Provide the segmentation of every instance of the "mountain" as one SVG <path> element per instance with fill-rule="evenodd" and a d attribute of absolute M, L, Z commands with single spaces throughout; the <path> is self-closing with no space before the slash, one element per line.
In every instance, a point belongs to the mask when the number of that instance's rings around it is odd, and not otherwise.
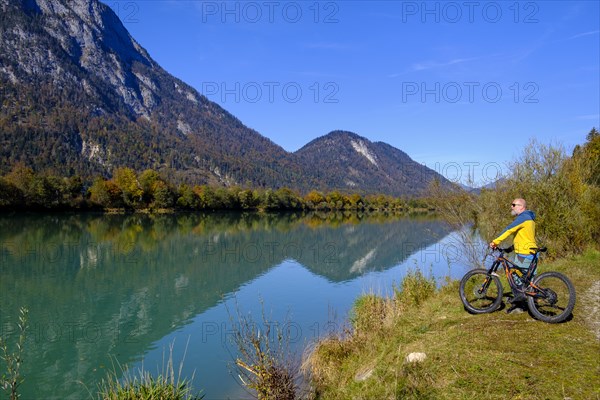
<path fill-rule="evenodd" d="M 373 142 L 352 132 L 342 131 L 334 131 L 307 144 L 295 153 L 299 158 L 302 164 L 323 187 L 345 191 L 363 191 L 369 193 L 385 193 L 395 195 L 418 195 L 435 178 L 447 185 L 451 184 L 445 178 L 436 172 L 414 161 L 404 152 L 383 142 Z"/>
<path fill-rule="evenodd" d="M 304 191 L 314 188 L 326 190 L 333 188 L 364 192 L 381 192 L 391 194 L 417 194 L 436 173 L 413 162 L 401 151 L 383 143 L 375 143 L 346 132 L 347 140 L 335 132 L 310 143 L 296 153 L 290 153 L 245 125 L 230 113 L 160 67 L 132 37 L 112 10 L 96 0 L 0 0 L 0 102 L 0 174 L 4 174 L 18 162 L 38 170 L 68 176 L 76 174 L 88 179 L 96 175 L 109 176 L 116 167 L 127 166 L 139 171 L 150 168 L 157 170 L 174 182 L 227 185 L 235 184 L 277 188 L 284 186 Z M 329 142 L 340 144 L 338 149 L 326 149 Z"/>
<path fill-rule="evenodd" d="M 258 186 L 295 185 L 294 176 L 301 176 L 300 168 L 284 149 L 247 127 L 229 113 L 162 69 L 132 37 L 109 7 L 95 0 L 0 0 L 2 12 L 0 23 L 0 80 L 3 105 L 0 117 L 1 169 L 4 173 L 10 165 L 19 161 L 40 169 L 52 169 L 63 174 L 77 173 L 109 175 L 116 166 L 128 166 L 138 170 L 149 168 L 170 172 L 177 171 L 177 176 L 196 181 L 222 184 L 250 182 Z"/>

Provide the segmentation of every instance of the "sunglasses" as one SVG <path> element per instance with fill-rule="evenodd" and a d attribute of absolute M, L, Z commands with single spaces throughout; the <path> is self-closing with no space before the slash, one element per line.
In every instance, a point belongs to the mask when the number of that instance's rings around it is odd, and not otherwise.
<path fill-rule="evenodd" d="M 520 204 L 512 203 L 511 205 L 512 207 L 521 206 Z"/>

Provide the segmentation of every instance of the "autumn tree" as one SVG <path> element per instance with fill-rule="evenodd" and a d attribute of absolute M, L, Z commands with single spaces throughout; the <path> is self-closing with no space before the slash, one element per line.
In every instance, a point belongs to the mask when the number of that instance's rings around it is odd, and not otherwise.
<path fill-rule="evenodd" d="M 157 184 L 161 181 L 159 174 L 155 171 L 151 169 L 147 169 L 140 174 L 138 178 L 140 188 L 142 189 L 142 198 L 145 204 L 149 204 L 153 201 L 155 196 L 155 192 L 157 188 Z"/>
<path fill-rule="evenodd" d="M 326 201 L 325 196 L 321 193 L 317 191 L 314 190 L 310 192 L 304 198 L 305 202 L 309 208 L 314 208 L 314 209 L 318 208 L 320 204 Z"/>
<path fill-rule="evenodd" d="M 32 169 L 22 164 L 20 164 L 13 167 L 11 171 L 5 176 L 6 181 L 19 191 L 22 195 L 23 202 L 26 204 L 32 204 L 35 198 L 34 177 L 34 173 Z"/>
<path fill-rule="evenodd" d="M 124 203 L 126 207 L 136 208 L 142 201 L 143 190 L 138 181 L 135 171 L 130 168 L 124 167 L 122 168 L 117 168 L 113 175 L 113 180 L 122 193 Z"/>
<path fill-rule="evenodd" d="M 260 198 L 259 197 L 258 192 L 247 189 L 248 190 L 240 190 L 237 194 L 238 201 L 240 206 L 243 210 L 248 210 L 257 208 L 260 202 Z"/>
<path fill-rule="evenodd" d="M 106 208 L 115 207 L 121 207 L 123 204 L 123 200 L 121 189 L 112 181 L 107 181 L 101 177 L 95 179 L 89 190 L 90 200 L 94 203 Z"/>

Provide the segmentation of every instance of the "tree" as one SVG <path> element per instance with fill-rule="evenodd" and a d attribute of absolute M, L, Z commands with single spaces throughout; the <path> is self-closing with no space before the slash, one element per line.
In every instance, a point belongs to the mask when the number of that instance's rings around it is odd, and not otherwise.
<path fill-rule="evenodd" d="M 597 243 L 600 239 L 600 196 L 600 135 L 594 127 L 587 135 L 587 142 L 582 146 L 577 146 L 572 157 L 565 166 L 564 170 L 568 180 L 573 184 L 577 191 L 570 194 L 576 197 L 581 209 L 581 216 L 585 222 L 580 228 L 581 232 L 588 231 L 593 241 Z"/>
<path fill-rule="evenodd" d="M 13 184 L 5 179 L 0 178 L 0 208 L 18 206 L 23 204 L 24 199 L 22 191 Z"/>
<path fill-rule="evenodd" d="M 153 195 L 154 200 L 151 204 L 153 208 L 169 208 L 173 206 L 174 202 L 174 195 L 172 191 L 166 183 L 158 179 L 154 186 Z"/>
<path fill-rule="evenodd" d="M 343 197 L 339 192 L 335 191 L 333 191 L 326 196 L 327 201 L 330 205 L 330 208 L 335 209 L 341 209 L 343 205 Z"/>
<path fill-rule="evenodd" d="M 215 192 L 211 187 L 206 185 L 200 186 L 194 186 L 194 192 L 198 198 L 198 207 L 205 209 L 217 209 L 221 207 L 219 200 Z"/>
<path fill-rule="evenodd" d="M 64 178 L 65 182 L 65 193 L 69 195 L 73 199 L 81 196 L 83 189 L 83 180 L 79 175 L 75 175 L 68 178 Z"/>
<path fill-rule="evenodd" d="M 215 192 L 215 196 L 218 202 L 218 204 L 213 208 L 220 209 L 234 209 L 238 208 L 237 197 L 233 195 L 230 191 L 222 187 L 218 187 Z"/>
<path fill-rule="evenodd" d="M 143 193 L 142 194 L 143 201 L 147 204 L 149 204 L 153 201 L 155 196 L 155 192 L 157 188 L 157 184 L 160 180 L 159 174 L 155 171 L 151 169 L 147 169 L 140 174 L 138 180 Z"/>
<path fill-rule="evenodd" d="M 277 190 L 274 195 L 275 196 L 278 208 L 285 209 L 301 209 L 302 205 L 298 195 L 288 188 L 284 187 Z"/>
<path fill-rule="evenodd" d="M 5 177 L 7 182 L 12 185 L 19 190 L 22 194 L 25 205 L 29 205 L 33 203 L 35 199 L 35 195 L 33 186 L 34 174 L 32 169 L 22 164 L 19 164 L 12 168 L 12 170 Z"/>
<path fill-rule="evenodd" d="M 600 133 L 594 128 L 587 134 L 587 142 L 583 148 L 582 156 L 585 161 L 585 170 L 586 176 L 585 178 L 588 183 L 596 186 L 600 186 Z"/>
<path fill-rule="evenodd" d="M 113 207 L 118 207 L 122 206 L 122 193 L 119 187 L 113 181 L 106 181 L 102 178 L 96 178 L 89 190 L 90 196 L 90 200 L 94 203 L 102 206 L 106 208 Z"/>
<path fill-rule="evenodd" d="M 359 209 L 363 208 L 364 204 L 363 200 L 361 196 L 361 195 L 355 193 L 345 197 L 345 202 L 349 205 L 350 209 Z"/>
<path fill-rule="evenodd" d="M 305 196 L 305 201 L 307 205 L 311 208 L 318 208 L 320 204 L 326 201 L 325 196 L 321 193 L 317 191 L 314 190 L 310 192 Z"/>
<path fill-rule="evenodd" d="M 200 206 L 200 200 L 198 196 L 195 191 L 187 185 L 184 184 L 179 187 L 178 191 L 177 206 L 187 209 L 198 209 Z"/>
<path fill-rule="evenodd" d="M 259 199 L 256 192 L 254 192 L 251 190 L 242 190 L 237 193 L 238 202 L 241 208 L 245 210 L 255 209 L 259 203 Z"/>
<path fill-rule="evenodd" d="M 592 142 L 592 141 L 600 136 L 600 132 L 598 132 L 594 126 L 591 131 L 588 134 L 586 138 L 586 139 L 588 142 Z"/>
<path fill-rule="evenodd" d="M 137 179 L 135 171 L 133 169 L 124 167 L 126 168 L 117 168 L 114 173 L 113 180 L 120 190 L 121 190 L 125 206 L 136 208 L 142 201 L 143 191 Z"/>
<path fill-rule="evenodd" d="M 270 210 L 274 210 L 279 208 L 279 204 L 278 199 L 274 192 L 270 189 L 268 189 L 263 193 L 262 205 L 265 209 Z"/>
<path fill-rule="evenodd" d="M 35 197 L 35 202 L 44 207 L 55 207 L 61 205 L 63 202 L 63 197 L 66 192 L 65 183 L 61 178 L 52 175 L 50 176 L 38 176 L 34 177 Z"/>

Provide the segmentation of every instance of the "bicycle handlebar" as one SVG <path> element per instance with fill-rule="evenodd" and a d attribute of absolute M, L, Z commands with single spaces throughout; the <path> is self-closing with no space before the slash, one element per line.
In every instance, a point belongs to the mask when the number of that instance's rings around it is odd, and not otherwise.
<path fill-rule="evenodd" d="M 507 248 L 503 248 L 497 247 L 493 248 L 492 251 L 498 251 L 502 254 L 505 254 L 510 253 L 514 251 L 514 246 L 511 246 Z M 547 251 L 547 247 L 543 246 L 545 247 L 534 247 L 528 248 L 534 252 L 530 254 L 534 254 L 545 252 Z"/>

